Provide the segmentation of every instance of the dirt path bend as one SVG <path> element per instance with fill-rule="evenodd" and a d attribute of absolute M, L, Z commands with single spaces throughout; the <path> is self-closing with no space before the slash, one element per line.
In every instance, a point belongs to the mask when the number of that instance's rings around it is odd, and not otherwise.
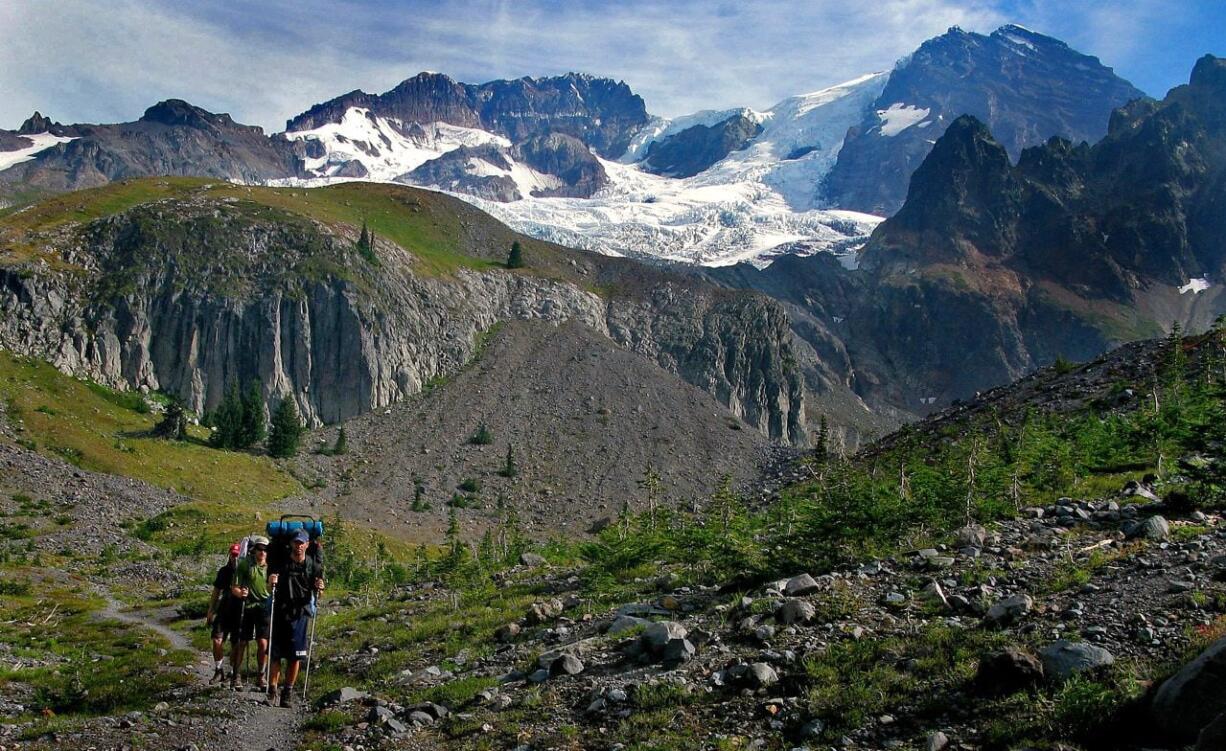
<path fill-rule="evenodd" d="M 219 751 L 290 751 L 298 746 L 298 727 L 306 716 L 300 695 L 296 695 L 295 709 L 284 709 L 266 704 L 264 692 L 255 690 L 253 683 L 234 691 L 223 685 L 211 685 L 207 683 L 214 672 L 210 654 L 202 651 L 192 665 L 197 677 L 196 684 L 183 709 L 199 709 L 218 719 L 211 730 L 217 734 L 215 738 L 203 739 L 200 748 Z M 175 608 L 163 608 L 147 611 L 131 611 L 103 587 L 98 587 L 107 605 L 97 613 L 98 617 L 146 628 L 166 638 L 175 649 L 195 649 L 187 635 L 172 628 L 169 624 L 175 620 Z"/>

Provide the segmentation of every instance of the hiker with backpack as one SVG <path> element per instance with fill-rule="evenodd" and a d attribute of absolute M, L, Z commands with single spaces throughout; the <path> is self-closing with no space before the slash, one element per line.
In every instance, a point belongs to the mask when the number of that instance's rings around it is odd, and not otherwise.
<path fill-rule="evenodd" d="M 237 565 L 231 588 L 231 595 L 240 605 L 232 637 L 231 660 L 232 669 L 230 685 L 233 689 L 242 685 L 241 666 L 244 655 L 251 641 L 255 639 L 257 643 L 257 661 L 258 675 L 256 689 L 265 690 L 264 667 L 268 648 L 266 603 L 269 597 L 268 551 L 269 539 L 259 535 L 249 538 L 250 554 Z"/>
<path fill-rule="evenodd" d="M 237 543 L 230 546 L 228 560 L 216 573 L 211 597 L 206 616 L 206 624 L 211 628 L 212 654 L 214 662 L 214 672 L 209 683 L 215 683 L 224 679 L 223 660 L 224 642 L 233 629 L 230 597 L 231 583 L 240 558 L 241 546 Z"/>
<path fill-rule="evenodd" d="M 286 673 L 284 685 L 280 687 L 279 706 L 292 708 L 292 689 L 297 679 L 302 661 L 309 658 L 308 625 L 314 614 L 315 597 L 325 588 L 322 567 L 316 555 L 308 555 L 308 546 L 312 540 L 306 529 L 298 529 L 289 540 L 289 551 L 283 561 L 275 562 L 268 581 L 271 590 L 270 611 L 270 672 L 268 684 L 268 700 L 270 704 L 276 700 L 281 677 L 281 661 L 286 661 Z"/>

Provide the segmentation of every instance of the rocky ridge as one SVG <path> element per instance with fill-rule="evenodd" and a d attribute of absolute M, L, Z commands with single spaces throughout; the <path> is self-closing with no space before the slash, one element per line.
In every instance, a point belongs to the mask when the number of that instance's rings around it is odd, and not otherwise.
<path fill-rule="evenodd" d="M 1015 25 L 1005 25 L 988 36 L 952 28 L 944 35 L 928 40 L 894 68 L 885 87 L 860 124 L 849 130 L 836 164 L 824 182 L 822 198 L 833 206 L 889 215 L 900 209 L 907 195 L 908 180 L 946 128 L 959 116 L 970 115 L 986 123 L 1013 160 L 1025 149 L 1057 135 L 1074 143 L 1098 141 L 1106 132 L 1111 111 L 1145 95 L 1093 57 L 1077 53 L 1061 41 Z"/>
<path fill-rule="evenodd" d="M 474 353 L 479 333 L 505 319 L 577 320 L 703 389 L 756 429 L 777 440 L 804 445 L 803 386 L 790 367 L 786 318 L 764 298 L 724 293 L 678 277 L 556 248 L 542 250 L 541 260 L 557 253 L 570 278 L 464 267 L 444 277 L 418 271 L 419 258 L 395 243 L 376 239 L 372 260 L 356 252 L 352 227 L 337 229 L 245 201 L 211 198 L 207 185 L 185 198 L 141 206 L 76 227 L 52 230 L 36 240 L 77 271 L 66 271 L 35 262 L 4 267 L 0 342 L 13 351 L 50 360 L 61 369 L 113 384 L 168 391 L 197 411 L 214 407 L 230 385 L 259 380 L 270 397 L 295 396 L 301 414 L 314 424 L 339 421 L 417 393 L 431 378 L 454 372 Z M 442 212 L 448 222 L 463 216 L 461 228 L 478 251 L 500 257 L 514 236 L 463 203 L 405 189 L 393 189 L 408 211 Z M 592 285 L 619 285 L 619 292 L 603 297 L 589 290 Z"/>

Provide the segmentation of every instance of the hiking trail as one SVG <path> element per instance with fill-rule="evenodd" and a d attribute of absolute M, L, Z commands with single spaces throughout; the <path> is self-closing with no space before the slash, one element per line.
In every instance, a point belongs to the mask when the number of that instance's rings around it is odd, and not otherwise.
<path fill-rule="evenodd" d="M 230 689 L 227 684 L 209 685 L 213 670 L 210 652 L 196 648 L 188 635 L 170 627 L 176 616 L 175 607 L 165 607 L 147 611 L 131 610 L 104 587 L 97 586 L 106 603 L 96 616 L 149 629 L 167 639 L 174 649 L 193 650 L 197 655 L 191 666 L 197 678 L 181 710 L 199 707 L 217 718 L 216 729 L 221 739 L 220 744 L 209 742 L 199 747 L 229 751 L 287 750 L 297 748 L 300 726 L 305 714 L 301 697 L 301 679 L 295 691 L 295 708 L 289 709 L 266 705 L 263 691 L 256 691 L 252 682 L 237 690 Z M 228 658 L 230 647 L 228 642 L 226 648 L 228 676 Z"/>

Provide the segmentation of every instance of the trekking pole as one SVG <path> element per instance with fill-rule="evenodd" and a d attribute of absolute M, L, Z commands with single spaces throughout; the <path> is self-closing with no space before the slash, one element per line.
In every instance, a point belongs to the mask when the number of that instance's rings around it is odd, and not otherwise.
<path fill-rule="evenodd" d="M 276 588 L 274 585 L 271 592 L 269 607 L 269 622 L 268 627 L 269 641 L 268 656 L 265 667 L 265 680 L 266 690 L 271 691 L 272 687 L 271 682 L 271 672 L 273 641 L 273 630 L 275 623 L 275 592 Z"/>
<path fill-rule="evenodd" d="M 302 699 L 305 705 L 307 699 L 309 684 L 310 670 L 313 659 L 313 647 L 314 643 L 316 622 L 320 615 L 318 594 L 316 595 L 314 604 L 315 614 L 311 620 L 311 624 L 308 649 L 302 693 Z"/>
<path fill-rule="evenodd" d="M 243 642 L 244 623 L 245 617 L 246 598 L 244 598 L 240 607 L 240 617 L 236 629 L 236 633 L 232 635 L 232 650 L 236 648 L 242 649 L 245 654 L 247 651 Z M 241 672 L 242 661 L 240 660 L 237 665 L 233 666 L 236 671 Z"/>

